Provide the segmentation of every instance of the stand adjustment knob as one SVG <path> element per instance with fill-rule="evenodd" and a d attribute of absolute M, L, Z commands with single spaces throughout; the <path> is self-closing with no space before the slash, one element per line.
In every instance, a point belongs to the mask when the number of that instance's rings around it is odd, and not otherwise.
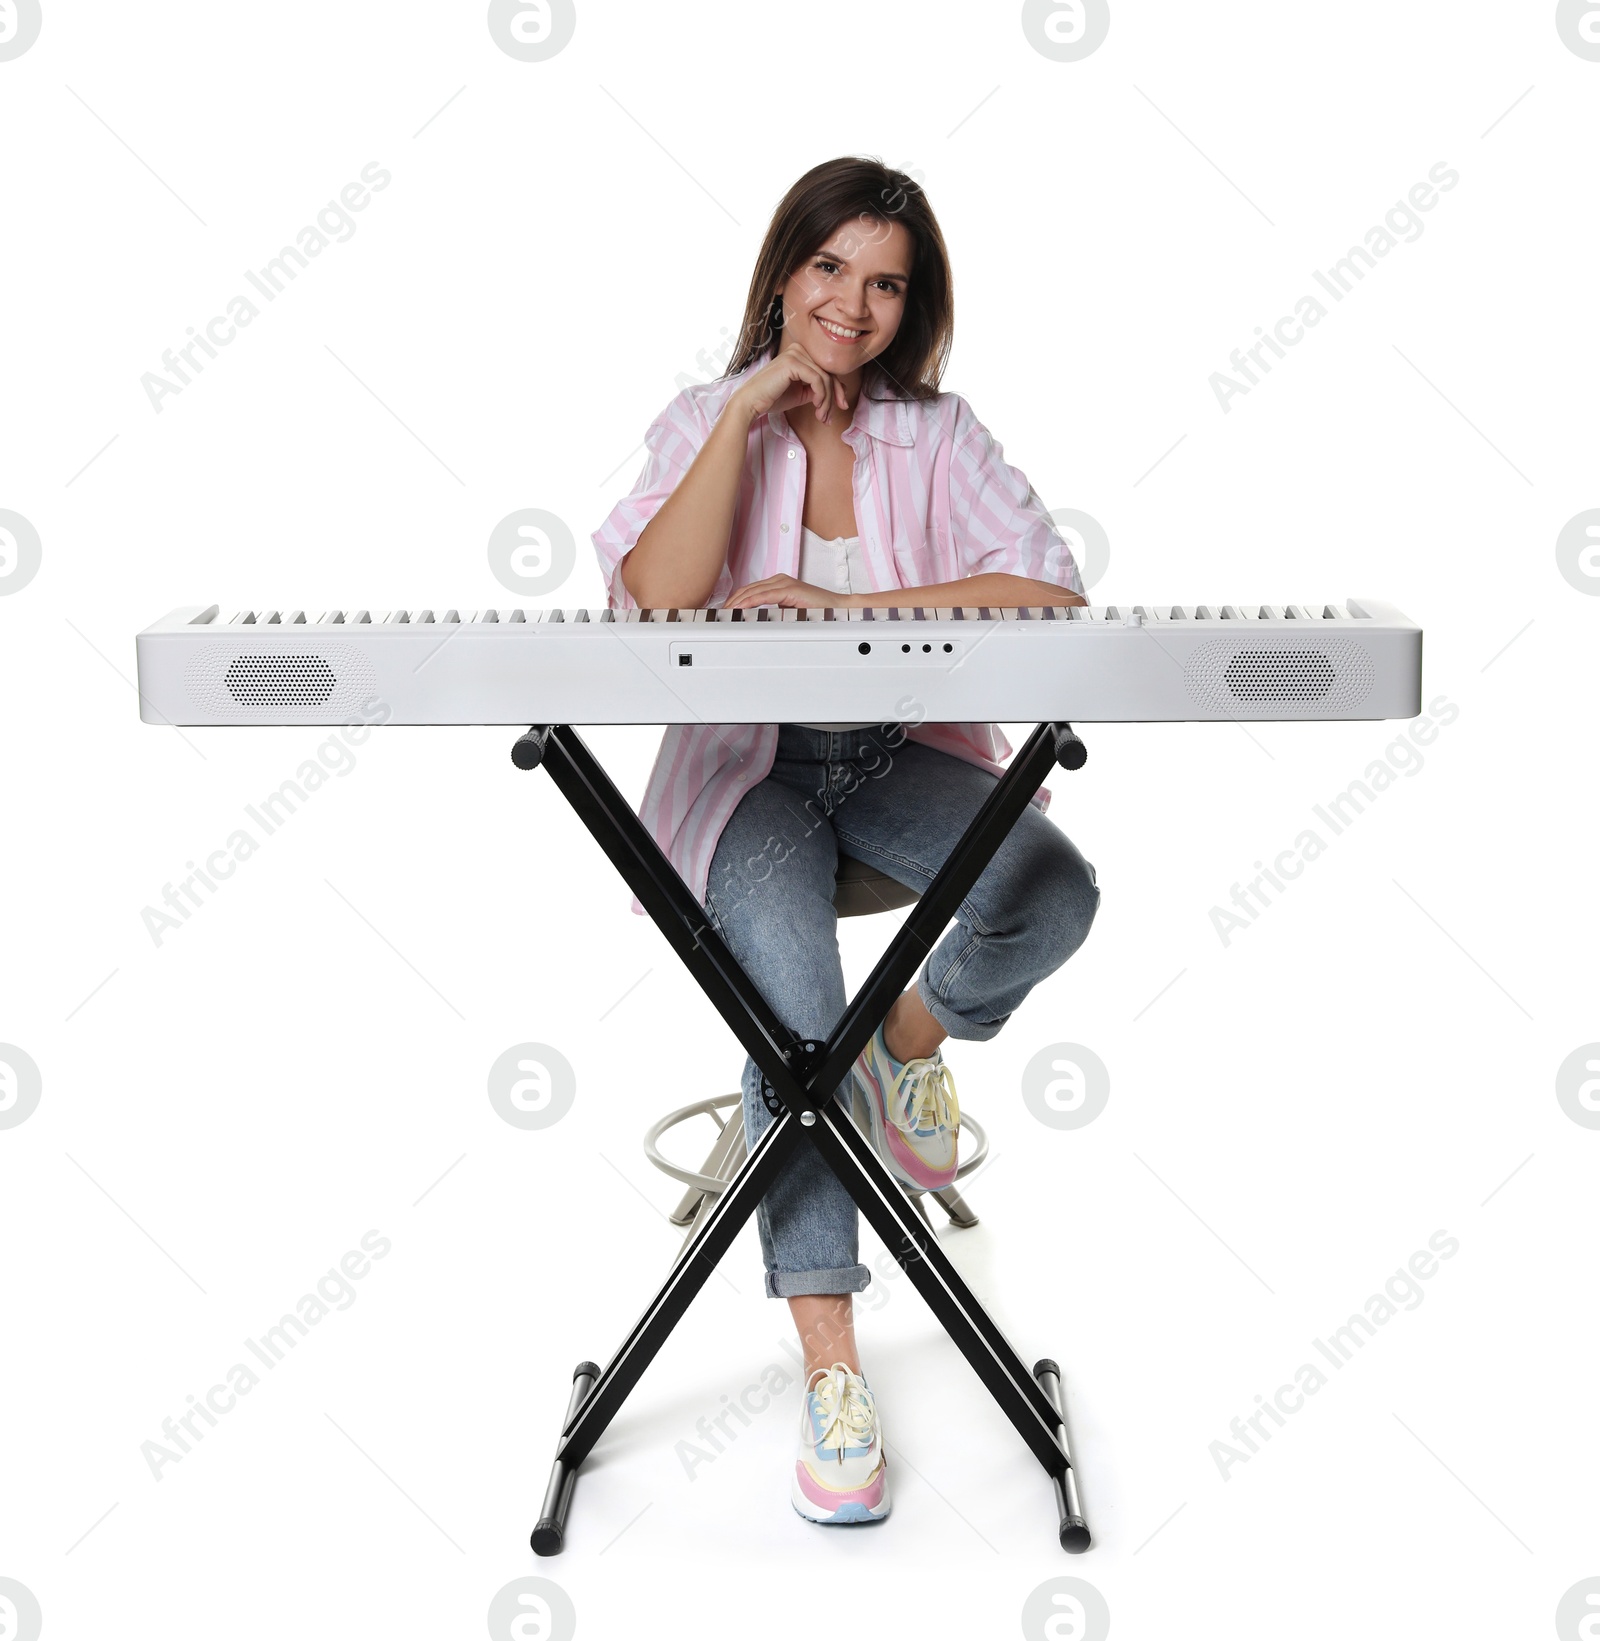
<path fill-rule="evenodd" d="M 1055 748 L 1056 760 L 1063 769 L 1074 771 L 1083 767 L 1087 760 L 1087 749 L 1069 724 L 1059 724 L 1056 729 Z"/>
<path fill-rule="evenodd" d="M 511 751 L 512 761 L 517 768 L 526 771 L 534 770 L 542 764 L 549 731 L 547 727 L 534 726 L 517 739 Z"/>

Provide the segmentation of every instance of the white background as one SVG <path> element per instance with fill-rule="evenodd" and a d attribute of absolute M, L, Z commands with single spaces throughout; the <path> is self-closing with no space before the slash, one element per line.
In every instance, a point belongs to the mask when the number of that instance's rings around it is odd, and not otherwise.
<path fill-rule="evenodd" d="M 0 501 L 40 532 L 40 573 L 0 604 L 6 882 L 0 1033 L 40 1066 L 43 1100 L 1 1136 L 0 1570 L 39 1598 L 47 1637 L 479 1636 L 494 1592 L 528 1573 L 558 1581 L 586 1634 L 1014 1633 L 1027 1594 L 1060 1574 L 1092 1582 L 1119 1637 L 1544 1636 L 1564 1591 L 1599 1572 L 1594 1292 L 1596 1133 L 1557 1104 L 1557 1066 L 1595 1037 L 1593 599 L 1561 578 L 1555 537 L 1597 494 L 1595 165 L 1600 68 L 1564 45 L 1550 5 L 1118 5 L 1099 51 L 1063 64 L 1033 49 L 1014 6 L 581 4 L 572 44 L 544 63 L 502 53 L 477 6 L 47 4 L 38 44 L 0 68 L 4 312 Z M 325 731 L 156 729 L 137 719 L 133 634 L 172 607 L 508 606 L 484 544 L 512 509 L 547 508 L 577 535 L 579 568 L 548 603 L 603 602 L 586 538 L 633 479 L 646 423 L 735 326 L 766 217 L 800 171 L 850 151 L 921 172 L 956 267 L 958 338 L 948 375 L 1049 504 L 1093 514 L 1112 542 L 1097 601 L 1389 599 L 1426 628 L 1424 701 L 1447 697 L 1455 722 L 1230 945 L 1209 914 L 1406 733 L 1402 724 L 1087 727 L 1088 768 L 1055 778 L 1053 815 L 1097 866 L 1105 900 L 1089 942 L 992 1043 L 950 1049 L 964 1105 L 990 1127 L 995 1160 L 969 1191 L 983 1224 L 942 1240 L 1024 1354 L 1062 1362 L 1094 1551 L 1062 1556 L 1046 1479 L 898 1272 L 863 1295 L 862 1346 L 890 1445 L 896 1511 L 882 1530 L 822 1534 L 789 1509 L 795 1389 L 689 1478 L 677 1445 L 782 1355 L 787 1308 L 763 1298 L 751 1225 L 583 1471 L 562 1559 L 526 1550 L 575 1361 L 607 1358 L 671 1260 L 674 1186 L 646 1166 L 641 1131 L 669 1106 L 734 1087 L 741 1055 L 548 782 L 512 769 L 506 731 L 386 729 L 157 946 L 140 915 L 327 742 Z M 159 415 L 139 383 L 374 159 L 394 178 L 335 245 Z M 140 1452 L 372 1228 L 393 1248 L 300 1347 L 157 1482 Z M 1224 415 L 1208 383 L 1442 160 L 1461 181 L 1289 357 Z M 1441 1229 L 1461 1250 L 1258 1454 L 1222 1478 L 1209 1450 Z M 489 1064 L 524 1040 L 557 1046 L 579 1078 L 571 1114 L 534 1133 L 507 1126 L 485 1097 Z M 1020 1099 L 1021 1068 L 1060 1042 L 1088 1044 L 1111 1070 L 1110 1105 L 1085 1129 L 1045 1128 Z M 590 744 L 637 798 L 658 733 L 595 731 Z M 886 917 L 842 931 L 853 979 L 892 932 Z"/>

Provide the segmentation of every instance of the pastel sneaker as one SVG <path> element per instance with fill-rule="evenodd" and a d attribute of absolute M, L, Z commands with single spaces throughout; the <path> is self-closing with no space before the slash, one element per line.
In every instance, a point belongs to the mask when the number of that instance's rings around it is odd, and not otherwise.
<path fill-rule="evenodd" d="M 954 1182 L 958 1161 L 959 1107 L 953 1079 L 938 1050 L 932 1056 L 900 1063 L 888 1052 L 881 1024 L 853 1067 L 856 1120 L 871 1137 L 875 1148 L 893 1176 L 914 1190 L 940 1190 Z"/>
<path fill-rule="evenodd" d="M 885 1519 L 891 1510 L 886 1471 L 874 1396 L 863 1378 L 840 1362 L 811 1372 L 803 1395 L 799 1449 L 791 1485 L 791 1499 L 796 1512 L 812 1522 L 830 1525 L 860 1524 Z"/>

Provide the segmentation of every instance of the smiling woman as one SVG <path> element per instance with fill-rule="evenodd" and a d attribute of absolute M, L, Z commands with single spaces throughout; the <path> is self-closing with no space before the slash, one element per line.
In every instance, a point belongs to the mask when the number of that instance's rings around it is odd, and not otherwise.
<path fill-rule="evenodd" d="M 686 387 L 648 429 L 646 468 L 593 538 L 615 607 L 1000 607 L 1084 604 L 1082 579 L 1046 508 L 960 396 L 939 389 L 952 338 L 952 280 L 944 241 L 923 191 L 911 178 L 870 159 L 841 158 L 812 169 L 779 202 L 756 263 L 736 354 L 722 380 Z M 1009 747 L 995 724 L 925 724 L 909 697 L 906 724 L 678 725 L 666 731 L 640 814 L 732 953 L 791 1032 L 824 1041 L 846 1009 L 833 903 L 840 856 L 853 857 L 920 894 L 991 793 Z M 943 1190 L 956 1174 L 960 1111 L 942 1040 L 992 1038 L 1033 988 L 1082 945 L 1100 900 L 1093 867 L 1043 814 L 1043 793 L 999 847 L 912 988 L 895 1002 L 838 1094 L 893 1176 L 911 1191 Z M 868 1286 L 854 1202 L 812 1146 L 790 1157 L 757 1209 L 768 1296 L 787 1298 L 804 1345 L 806 1379 L 790 1502 L 807 1520 L 835 1523 L 881 1520 L 890 1506 L 875 1401 L 861 1373 L 853 1329 L 852 1295 Z M 752 1149 L 771 1120 L 754 1062 L 745 1061 L 743 1126 Z"/>
<path fill-rule="evenodd" d="M 874 359 L 881 377 L 902 397 L 935 398 L 953 336 L 952 279 L 944 240 L 921 188 L 896 183 L 900 174 L 880 167 L 883 179 L 861 175 L 865 162 L 843 161 L 821 166 L 800 179 L 777 208 L 751 279 L 739 347 L 726 374 L 735 375 L 785 343 L 840 341 L 851 351 L 829 358 L 846 373 Z M 866 308 L 854 301 L 857 290 L 866 295 Z"/>

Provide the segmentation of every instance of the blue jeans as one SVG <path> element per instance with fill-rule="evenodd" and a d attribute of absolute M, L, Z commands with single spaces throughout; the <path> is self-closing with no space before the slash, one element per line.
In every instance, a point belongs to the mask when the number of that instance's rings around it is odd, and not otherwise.
<path fill-rule="evenodd" d="M 924 891 L 997 781 L 981 767 L 906 739 L 899 725 L 835 732 L 782 725 L 772 772 L 744 796 L 720 837 L 712 863 L 706 905 L 713 925 L 783 1023 L 803 1038 L 826 1039 L 847 1006 L 833 898 L 838 855 L 853 856 L 908 886 Z M 1101 899 L 1094 870 L 1062 831 L 1030 803 L 959 908 L 955 921 L 925 962 L 916 987 L 929 1011 L 953 1038 L 984 1041 L 997 1033 L 1035 984 L 1063 965 L 1085 940 Z M 871 1272 L 858 1260 L 858 1214 L 854 1202 L 812 1144 L 795 1149 L 756 1210 L 769 1297 L 854 1292 L 866 1288 Z M 751 1147 L 773 1119 L 760 1095 L 760 1073 L 747 1057 L 742 1082 L 745 1135 Z"/>

